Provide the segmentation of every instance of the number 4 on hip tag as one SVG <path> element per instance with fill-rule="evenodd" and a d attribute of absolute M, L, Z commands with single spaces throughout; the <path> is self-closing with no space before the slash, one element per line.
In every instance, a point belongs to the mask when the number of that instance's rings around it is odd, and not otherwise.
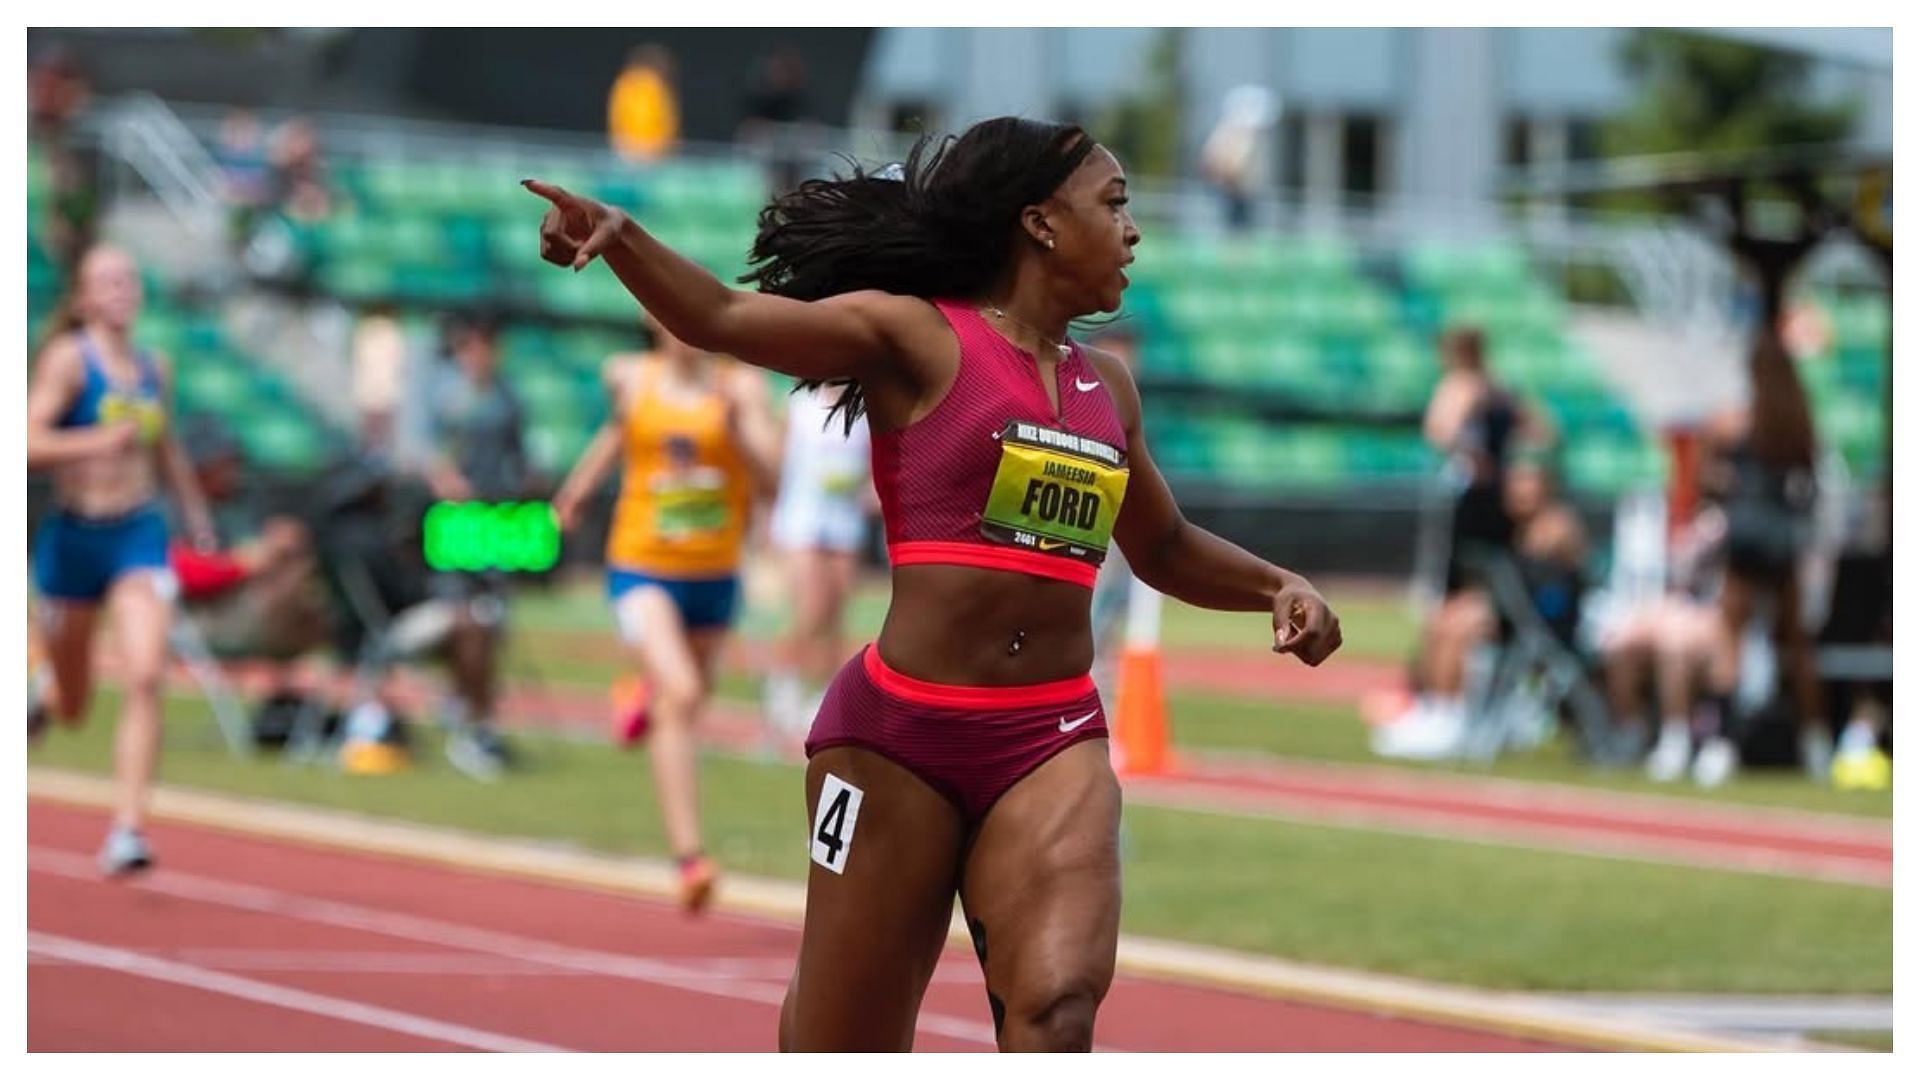
<path fill-rule="evenodd" d="M 825 777 L 817 805 L 811 849 L 811 860 L 835 874 L 842 874 L 853 838 L 863 795 L 862 790 L 829 773 Z"/>

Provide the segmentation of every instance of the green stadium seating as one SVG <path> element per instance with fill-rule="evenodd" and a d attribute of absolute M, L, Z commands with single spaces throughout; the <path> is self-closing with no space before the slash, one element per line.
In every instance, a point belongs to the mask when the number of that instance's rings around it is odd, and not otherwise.
<path fill-rule="evenodd" d="M 1337 236 L 1214 235 L 1158 230 L 1139 249 L 1122 325 L 1138 339 L 1142 377 L 1216 395 L 1204 422 L 1147 406 L 1161 464 L 1170 474 L 1271 488 L 1419 481 L 1435 464 L 1418 435 L 1418 417 L 1438 377 L 1437 336 L 1451 325 L 1473 323 L 1485 329 L 1495 371 L 1554 415 L 1567 442 L 1569 480 L 1603 495 L 1661 478 L 1664 461 L 1588 356 L 1570 338 L 1557 284 L 1539 273 L 1522 247 L 1506 241 L 1427 242 L 1364 255 Z M 601 408 L 597 368 L 609 353 L 638 347 L 637 305 L 603 268 L 570 275 L 541 263 L 534 231 L 540 205 L 517 184 L 531 174 L 627 208 L 664 241 L 727 281 L 743 273 L 765 190 L 759 169 L 745 163 L 681 160 L 603 170 L 502 154 L 458 163 L 400 160 L 343 162 L 335 177 L 357 209 L 332 220 L 321 235 L 321 287 L 356 302 L 390 298 L 425 311 L 489 300 L 531 306 L 563 328 L 537 332 L 515 327 L 504 346 L 508 367 L 538 413 L 539 456 L 563 464 L 584 442 Z M 1890 311 L 1884 297 L 1849 293 L 1815 297 L 1830 313 L 1834 344 L 1803 367 L 1820 425 L 1851 463 L 1879 461 Z M 29 313 L 50 306 L 56 283 L 30 252 Z M 1326 421 L 1281 424 L 1256 419 L 1273 402 L 1326 416 Z M 1338 420 L 1361 413 L 1390 427 L 1362 426 Z"/>

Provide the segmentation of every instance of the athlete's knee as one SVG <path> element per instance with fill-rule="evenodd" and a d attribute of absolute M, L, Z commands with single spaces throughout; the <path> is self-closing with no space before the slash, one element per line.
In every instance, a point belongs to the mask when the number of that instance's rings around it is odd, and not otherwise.
<path fill-rule="evenodd" d="M 683 715 L 697 707 L 703 695 L 701 683 L 697 675 L 686 675 L 661 679 L 654 688 L 659 709 L 676 715 Z"/>
<path fill-rule="evenodd" d="M 162 690 L 164 679 L 164 661 L 160 656 L 140 658 L 129 663 L 124 670 L 121 682 L 123 693 L 129 697 L 148 698 L 157 698 Z"/>
<path fill-rule="evenodd" d="M 56 689 L 49 703 L 55 716 L 64 723 L 76 723 L 84 718 L 91 703 L 92 687 L 89 679 L 79 678 L 71 685 L 56 682 Z"/>
<path fill-rule="evenodd" d="M 1095 1018 L 1106 988 L 1104 982 L 1089 975 L 1053 978 L 1026 988 L 1016 988 L 1004 1003 L 1005 1013 L 1003 1040 L 1010 1048 L 1064 1052 L 1086 1052 L 1092 1049 Z"/>

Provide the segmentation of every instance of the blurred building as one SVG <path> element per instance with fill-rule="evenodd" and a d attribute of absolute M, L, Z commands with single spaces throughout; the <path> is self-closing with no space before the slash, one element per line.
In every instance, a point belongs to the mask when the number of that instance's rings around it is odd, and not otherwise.
<path fill-rule="evenodd" d="M 886 126 L 894 118 L 921 115 L 948 129 L 997 114 L 1066 115 L 1088 120 L 1142 92 L 1164 36 L 1177 36 L 1174 86 L 1180 104 L 1183 162 L 1193 162 L 1229 91 L 1246 83 L 1268 87 L 1283 101 L 1278 150 L 1281 187 L 1311 205 L 1357 200 L 1470 210 L 1487 206 L 1508 166 L 1551 167 L 1594 157 L 1599 122 L 1630 105 L 1634 91 L 1621 72 L 1618 53 L 1629 30 L 1602 28 L 1052 28 L 892 28 L 878 32 L 856 102 L 858 126 Z M 1864 106 L 1857 136 L 1863 146 L 1887 150 L 1892 145 L 1891 34 L 1883 30 L 1775 30 L 1725 32 L 1770 47 L 1804 51 L 1824 59 L 1814 78 L 1815 95 L 1829 100 L 1855 96 Z"/>

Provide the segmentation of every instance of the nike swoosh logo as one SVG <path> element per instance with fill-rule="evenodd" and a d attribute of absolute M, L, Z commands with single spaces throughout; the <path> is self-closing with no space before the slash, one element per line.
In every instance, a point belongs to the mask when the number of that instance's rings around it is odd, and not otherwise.
<path fill-rule="evenodd" d="M 1044 538 L 1040 538 L 1035 541 L 1039 551 L 1051 551 L 1068 545 L 1068 541 L 1050 540 Z"/>
<path fill-rule="evenodd" d="M 1090 391 L 1096 389 L 1101 385 L 1097 380 L 1092 382 L 1085 382 L 1076 378 L 1074 384 L 1076 388 L 1081 391 Z"/>
<path fill-rule="evenodd" d="M 1070 721 L 1063 717 L 1058 722 L 1059 731 L 1063 733 L 1071 732 L 1080 727 L 1098 715 L 1099 710 L 1095 709 L 1082 716 Z"/>

